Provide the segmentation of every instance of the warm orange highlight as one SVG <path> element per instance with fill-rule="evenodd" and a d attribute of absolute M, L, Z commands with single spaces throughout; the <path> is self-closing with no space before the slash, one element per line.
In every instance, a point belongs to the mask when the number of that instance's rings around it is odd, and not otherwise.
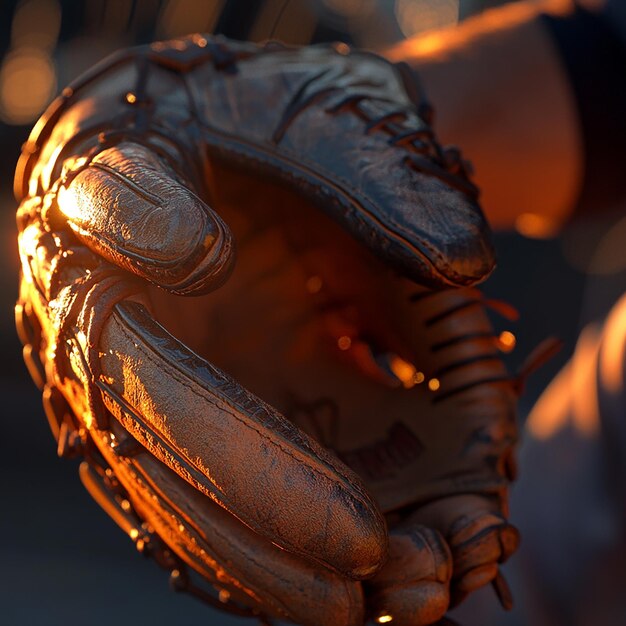
<path fill-rule="evenodd" d="M 527 212 L 519 215 L 515 221 L 515 227 L 518 232 L 526 237 L 539 239 L 544 238 L 549 238 L 555 236 L 559 228 L 559 224 L 555 224 L 548 216 Z"/>
<path fill-rule="evenodd" d="M 574 356 L 555 378 L 536 403 L 527 421 L 527 428 L 531 435 L 540 440 L 545 440 L 554 436 L 570 424 L 585 436 L 591 436 L 597 431 L 599 421 L 596 376 L 599 336 L 597 328 L 588 326 L 581 334 Z"/>
<path fill-rule="evenodd" d="M 600 374 L 603 387 L 613 394 L 621 394 L 625 375 L 624 370 L 624 363 L 626 363 L 626 296 L 623 296 L 610 314 L 605 327 L 600 358 Z"/>
<path fill-rule="evenodd" d="M 516 337 L 512 332 L 508 331 L 503 331 L 498 338 L 498 346 L 501 351 L 507 353 L 512 352 L 516 345 Z"/>
<path fill-rule="evenodd" d="M 20 49 L 7 55 L 0 71 L 0 113 L 3 120 L 9 124 L 21 124 L 32 122 L 43 109 L 52 96 L 56 87 L 56 76 L 54 67 L 48 54 L 36 49 Z"/>
<path fill-rule="evenodd" d="M 553 0 L 539 3 L 516 2 L 509 5 L 487 10 L 474 17 L 463 21 L 461 29 L 454 24 L 429 33 L 418 35 L 401 43 L 390 50 L 385 50 L 384 55 L 392 61 L 415 59 L 440 55 L 448 55 L 467 46 L 469 42 L 473 41 L 487 34 L 510 29 L 529 20 L 534 16 L 542 12 L 559 13 L 564 13 L 571 9 L 571 4 L 566 0 Z"/>

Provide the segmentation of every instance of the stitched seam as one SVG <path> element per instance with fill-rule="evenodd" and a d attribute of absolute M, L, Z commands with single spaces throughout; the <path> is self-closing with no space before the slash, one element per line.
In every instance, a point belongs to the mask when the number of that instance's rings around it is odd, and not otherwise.
<path fill-rule="evenodd" d="M 335 180 L 340 182 L 352 192 L 359 201 L 375 204 L 370 197 L 364 194 L 352 185 L 350 181 L 339 175 L 332 173 L 319 163 L 308 160 L 305 155 L 298 155 L 287 148 L 280 146 L 277 151 L 284 152 L 290 159 L 302 161 L 313 170 L 319 170 L 323 175 L 331 180 Z M 407 238 L 412 233 L 393 219 L 389 219 L 389 223 L 401 234 Z M 445 261 L 445 259 L 428 241 L 419 242 L 430 251 L 441 261 Z"/>
<path fill-rule="evenodd" d="M 187 381 L 183 380 L 172 366 L 164 362 L 165 367 L 169 370 L 169 374 L 178 382 L 189 389 L 192 394 L 206 401 L 221 411 L 229 415 L 249 429 L 252 430 L 268 442 L 278 448 L 288 456 L 299 463 L 304 463 L 299 459 L 287 448 L 283 447 L 279 441 L 275 441 L 267 435 L 232 412 L 219 406 L 216 402 L 198 391 Z M 311 465 L 306 463 L 305 465 L 309 470 L 330 482 L 342 486 L 340 482 L 336 481 Z M 121 329 L 126 338 L 132 341 L 136 339 L 123 327 L 115 320 L 117 324 Z M 156 366 L 160 365 L 150 353 L 149 349 L 144 355 Z M 350 496 L 359 501 L 369 509 L 368 503 L 365 500 L 355 496 Z M 171 442 L 169 443 L 178 449 L 178 445 Z M 185 456 L 191 465 L 196 465 L 189 459 Z"/>
<path fill-rule="evenodd" d="M 336 181 L 353 193 L 354 197 L 362 203 L 375 204 L 370 197 L 358 190 L 345 178 L 329 171 L 321 164 L 308 160 L 306 156 L 297 154 L 282 145 L 271 150 L 285 157 L 287 161 L 301 162 L 311 169 L 314 174 L 318 173 L 328 179 L 331 183 Z M 454 276 L 458 276 L 446 262 L 444 257 L 427 240 L 420 243 L 432 253 L 433 257 L 440 261 Z M 242 145 L 239 139 L 231 134 L 214 129 L 203 122 L 202 127 L 209 133 L 224 136 L 240 146 Z M 396 235 L 403 238 L 412 247 L 416 247 L 408 241 L 407 235 L 411 232 L 392 219 L 388 222 L 397 230 Z M 271 156 L 263 145 L 256 142 L 249 145 L 254 149 L 261 151 L 261 159 L 265 164 Z M 384 222 L 371 213 L 367 212 L 368 217 L 385 226 Z M 300 174 L 299 168 L 296 168 L 296 175 Z M 240 154 L 239 150 L 235 151 Z"/>
<path fill-rule="evenodd" d="M 170 500 L 166 495 L 150 485 L 143 475 L 139 475 L 135 469 L 127 465 L 127 469 L 135 479 L 146 491 L 154 493 L 162 502 L 165 507 L 167 514 L 171 516 L 175 519 L 185 519 L 185 511 L 179 506 Z M 255 564 L 261 569 L 270 573 L 285 582 L 289 582 L 289 579 L 277 575 L 277 572 L 268 568 L 265 564 L 255 559 L 254 556 L 238 548 L 230 539 L 229 535 L 222 533 L 219 525 L 212 525 L 211 532 L 218 536 L 236 552 Z M 197 525 L 193 519 L 185 522 L 185 531 L 191 535 L 191 529 L 209 549 L 213 556 L 217 564 L 221 564 L 221 555 L 212 547 L 206 534 Z M 240 579 L 233 575 L 236 580 Z"/>

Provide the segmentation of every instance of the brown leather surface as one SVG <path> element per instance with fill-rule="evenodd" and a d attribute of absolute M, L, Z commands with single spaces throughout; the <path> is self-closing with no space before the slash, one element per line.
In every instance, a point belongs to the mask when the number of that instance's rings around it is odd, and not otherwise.
<path fill-rule="evenodd" d="M 102 332 L 101 346 L 106 347 L 102 360 L 103 383 L 107 406 L 131 435 L 162 461 L 202 492 L 210 496 L 249 526 L 281 547 L 313 559 L 354 578 L 371 575 L 380 565 L 386 550 L 386 528 L 377 506 L 352 472 L 274 410 L 215 368 L 201 360 L 152 321 L 147 313 L 133 305 L 119 305 Z"/>
<path fill-rule="evenodd" d="M 305 200 L 316 203 L 368 247 L 400 271 L 421 282 L 437 286 L 471 284 L 486 278 L 495 264 L 489 229 L 476 200 L 476 190 L 468 180 L 466 164 L 439 146 L 431 129 L 420 119 L 404 85 L 401 73 L 390 63 L 374 54 L 356 51 L 344 55 L 331 46 L 313 46 L 302 49 L 215 41 L 199 36 L 164 45 L 142 48 L 114 57 L 70 87 L 46 114 L 50 121 L 37 125 L 28 141 L 16 178 L 16 190 L 22 195 L 48 189 L 68 166 L 67 157 L 84 157 L 131 138 L 158 151 L 201 190 L 205 190 L 203 164 L 209 158 L 267 176 L 297 190 Z M 198 49 L 199 57 L 183 74 L 173 74 L 171 59 L 178 54 L 182 58 Z"/>
<path fill-rule="evenodd" d="M 99 446 L 132 497 L 133 504 L 145 517 L 160 536 L 192 567 L 234 596 L 259 609 L 270 607 L 275 615 L 304 625 L 335 624 L 339 626 L 356 626 L 363 623 L 363 597 L 360 585 L 296 557 L 288 552 L 277 548 L 231 516 L 209 499 L 188 485 L 149 454 L 143 452 L 132 459 L 116 458 L 104 436 Z"/>
<path fill-rule="evenodd" d="M 155 280 L 177 293 L 212 290 L 225 280 L 233 262 L 233 245 L 227 226 L 198 196 L 176 179 L 176 175 L 162 160 L 141 145 L 122 143 L 98 154 L 87 167 L 80 167 L 70 175 L 70 182 L 63 190 L 65 202 L 60 202 L 68 217 L 68 223 L 80 239 L 105 256 L 116 259 L 125 268 L 145 278 Z"/>
<path fill-rule="evenodd" d="M 367 584 L 372 615 L 391 615 L 394 623 L 404 626 L 410 626 L 414 624 L 432 624 L 438 622 L 446 613 L 449 603 L 449 585 L 452 572 L 452 558 L 446 542 L 438 532 L 426 527 L 415 525 L 407 525 L 394 529 L 390 534 L 389 558 L 382 570 Z"/>

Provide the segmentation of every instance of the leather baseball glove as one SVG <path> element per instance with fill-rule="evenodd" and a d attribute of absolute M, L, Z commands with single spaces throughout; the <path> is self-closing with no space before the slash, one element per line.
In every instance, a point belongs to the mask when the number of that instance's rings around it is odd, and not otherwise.
<path fill-rule="evenodd" d="M 61 456 L 82 455 L 81 478 L 91 493 L 140 548 L 172 572 L 172 583 L 224 608 L 267 621 L 276 618 L 308 625 L 361 625 L 368 619 L 414 626 L 433 624 L 468 593 L 492 580 L 506 605 L 509 600 L 497 566 L 517 548 L 518 533 L 506 520 L 507 488 L 512 477 L 516 389 L 502 362 L 482 296 L 472 285 L 488 276 L 494 265 L 489 233 L 459 151 L 440 148 L 428 123 L 429 111 L 406 68 L 341 45 L 294 49 L 271 44 L 261 47 L 201 35 L 117 53 L 63 92 L 34 129 L 19 164 L 16 183 L 22 279 L 16 319 L 30 373 L 43 392 L 44 405 Z M 197 586 L 194 571 L 220 592 L 218 598 Z"/>

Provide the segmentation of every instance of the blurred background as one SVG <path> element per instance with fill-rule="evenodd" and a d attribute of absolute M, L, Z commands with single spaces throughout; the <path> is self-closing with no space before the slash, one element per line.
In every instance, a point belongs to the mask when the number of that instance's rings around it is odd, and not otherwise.
<path fill-rule="evenodd" d="M 380 48 L 410 36 L 455 23 L 501 2 L 478 0 L 92 0 L 85 2 L 63 0 L 3 0 L 0 4 L 0 406 L 3 452 L 0 458 L 0 480 L 4 500 L 0 519 L 3 565 L 0 569 L 0 622 L 7 625 L 140 624 L 169 625 L 246 624 L 168 590 L 166 573 L 139 555 L 127 539 L 84 492 L 77 475 L 77 462 L 59 460 L 41 406 L 39 394 L 26 373 L 13 323 L 13 306 L 17 293 L 18 264 L 15 237 L 12 176 L 22 143 L 42 110 L 64 85 L 109 53 L 121 47 L 197 32 L 218 32 L 234 38 L 260 40 L 272 37 L 296 44 L 338 40 L 369 48 Z M 515 334 L 518 346 L 509 359 L 513 370 L 546 335 L 559 336 L 566 348 L 530 380 L 519 416 L 523 421 L 542 391 L 571 355 L 581 327 L 604 317 L 626 285 L 626 222 L 617 215 L 569 229 L 557 239 L 532 239 L 515 232 L 498 234 L 499 269 L 485 287 L 487 294 L 511 302 L 521 313 L 521 323 L 499 327 Z M 526 435 L 520 456 L 523 479 L 514 494 L 513 517 L 529 544 L 507 569 L 517 596 L 517 609 L 504 617 L 489 589 L 476 595 L 456 617 L 467 626 L 538 624 L 534 611 L 553 616 L 546 624 L 574 624 L 562 617 L 568 596 L 577 592 L 573 566 L 554 541 L 549 559 L 555 571 L 542 574 L 532 569 L 532 541 L 548 532 L 552 490 L 569 489 L 576 498 L 576 485 L 562 485 L 558 468 L 576 464 L 580 458 L 578 433 L 564 433 L 555 455 L 534 444 L 532 433 Z M 592 518 L 588 539 L 592 553 L 607 535 L 600 503 L 588 502 Z M 589 475 L 585 468 L 579 477 L 582 490 Z M 625 612 L 613 622 L 604 624 L 626 624 Z M 533 481 L 545 484 L 543 491 L 533 488 Z M 582 468 L 596 467 L 592 458 Z"/>

